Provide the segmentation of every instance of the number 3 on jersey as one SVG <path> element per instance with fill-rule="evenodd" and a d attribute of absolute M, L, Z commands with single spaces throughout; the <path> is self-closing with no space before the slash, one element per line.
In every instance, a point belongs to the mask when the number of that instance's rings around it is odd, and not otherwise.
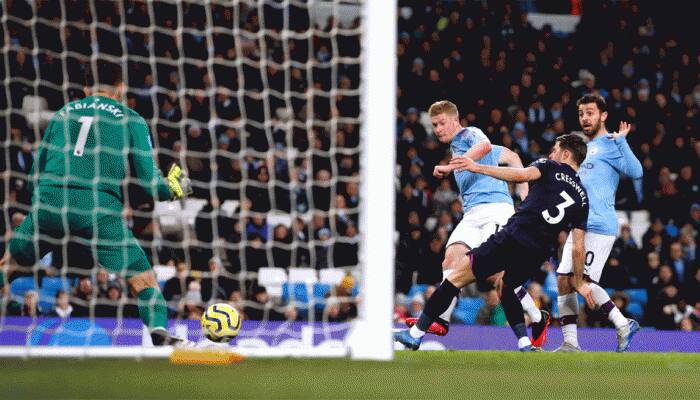
<path fill-rule="evenodd" d="M 83 156 L 84 150 L 86 143 L 88 134 L 92 124 L 94 117 L 82 116 L 84 117 L 80 117 L 78 121 L 81 123 L 81 127 L 78 136 L 73 154 L 74 155 L 79 157 Z"/>
<path fill-rule="evenodd" d="M 555 217 L 551 216 L 548 210 L 544 210 L 542 213 L 543 218 L 550 224 L 556 224 L 560 222 L 564 217 L 565 212 L 565 208 L 566 208 L 574 204 L 575 202 L 564 190 L 559 194 L 564 198 L 564 202 L 560 203 L 556 205 L 557 213 Z"/>

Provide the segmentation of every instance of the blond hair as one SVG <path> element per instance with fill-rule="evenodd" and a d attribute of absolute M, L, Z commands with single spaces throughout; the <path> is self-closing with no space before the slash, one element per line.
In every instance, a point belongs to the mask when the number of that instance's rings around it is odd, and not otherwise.
<path fill-rule="evenodd" d="M 457 107 L 455 104 L 447 100 L 443 100 L 435 102 L 431 105 L 428 111 L 430 117 L 434 117 L 443 113 L 448 114 L 446 115 L 454 116 L 458 117 L 459 115 Z"/>

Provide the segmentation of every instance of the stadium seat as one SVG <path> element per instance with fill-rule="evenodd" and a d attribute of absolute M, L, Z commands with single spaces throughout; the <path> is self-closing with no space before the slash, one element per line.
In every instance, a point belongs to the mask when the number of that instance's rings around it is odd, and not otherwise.
<path fill-rule="evenodd" d="M 39 291 L 39 308 L 42 313 L 47 313 L 51 311 L 56 303 L 55 299 L 56 291 L 49 289 L 41 288 Z"/>
<path fill-rule="evenodd" d="M 41 286 L 39 293 L 39 306 L 43 313 L 51 310 L 55 304 L 55 298 L 58 291 L 61 290 L 70 294 L 71 288 L 70 282 L 66 279 L 59 277 L 47 277 L 42 277 Z"/>
<path fill-rule="evenodd" d="M 166 281 L 171 278 L 175 276 L 176 272 L 176 268 L 174 266 L 166 265 L 154 265 L 153 268 L 156 274 L 158 281 Z"/>
<path fill-rule="evenodd" d="M 197 215 L 200 211 L 207 203 L 206 199 L 191 198 L 187 198 L 183 207 L 181 217 L 186 224 L 190 227 L 194 227 L 195 220 Z"/>
<path fill-rule="evenodd" d="M 239 206 L 240 202 L 237 200 L 227 200 L 222 203 L 220 208 L 226 216 L 231 217 L 232 217 L 234 213 Z"/>
<path fill-rule="evenodd" d="M 264 286 L 271 297 L 282 297 L 282 286 L 287 280 L 287 274 L 285 268 L 267 267 L 261 267 L 258 272 L 258 285 Z"/>
<path fill-rule="evenodd" d="M 646 210 L 636 210 L 631 212 L 630 225 L 631 230 L 631 234 L 633 238 L 638 246 L 642 246 L 642 239 L 644 235 L 648 229 L 650 225 L 650 221 L 649 212 Z"/>
<path fill-rule="evenodd" d="M 618 225 L 629 225 L 630 221 L 628 215 L 626 211 L 616 210 Z"/>
<path fill-rule="evenodd" d="M 182 222 L 181 217 L 182 209 L 180 202 L 170 201 L 165 202 L 155 202 L 153 216 L 158 219 L 161 231 L 165 234 L 177 234 L 182 232 Z"/>
<path fill-rule="evenodd" d="M 48 109 L 48 105 L 46 99 L 41 96 L 26 95 L 22 100 L 22 114 L 25 118 L 29 127 L 38 129 L 39 130 L 43 130 L 53 116 L 53 112 Z"/>
<path fill-rule="evenodd" d="M 300 315 L 308 313 L 309 299 L 313 290 L 312 288 L 303 283 L 284 283 L 282 286 L 282 300 L 286 303 L 292 303 L 297 309 Z"/>
<path fill-rule="evenodd" d="M 624 291 L 629 297 L 630 302 L 636 302 L 642 305 L 646 305 L 648 301 L 648 295 L 646 289 L 636 288 L 638 289 L 627 289 Z"/>
<path fill-rule="evenodd" d="M 615 292 L 617 290 L 610 288 L 604 288 L 604 289 L 608 295 L 608 296 L 612 296 Z"/>
<path fill-rule="evenodd" d="M 70 282 L 66 279 L 59 277 L 49 277 L 47 276 L 42 278 L 41 284 L 41 288 L 45 290 L 50 290 L 54 292 L 54 295 L 58 290 L 62 290 L 66 292 L 70 292 L 71 286 Z"/>
<path fill-rule="evenodd" d="M 317 283 L 313 285 L 313 295 L 315 299 L 319 299 L 323 300 L 328 292 L 330 292 L 331 288 L 331 285 L 323 283 Z"/>
<path fill-rule="evenodd" d="M 312 268 L 289 268 L 289 283 L 300 283 L 313 284 L 318 282 L 318 278 L 316 270 Z"/>
<path fill-rule="evenodd" d="M 287 214 L 275 213 L 269 213 L 267 216 L 267 224 L 273 228 L 278 225 L 284 225 L 290 228 L 292 221 L 291 216 Z"/>
<path fill-rule="evenodd" d="M 344 277 L 345 277 L 346 273 L 343 269 L 337 268 L 327 268 L 319 270 L 319 282 L 325 284 L 333 286 L 339 285 Z"/>
<path fill-rule="evenodd" d="M 24 296 L 25 293 L 30 290 L 36 290 L 37 288 L 33 277 L 20 277 L 15 279 L 10 283 L 11 293 L 16 296 Z"/>
<path fill-rule="evenodd" d="M 313 297 L 315 305 L 315 310 L 318 312 L 322 312 L 325 306 L 326 299 L 326 295 L 331 291 L 331 285 L 323 283 L 317 283 L 313 285 Z"/>
<path fill-rule="evenodd" d="M 628 303 L 628 304 L 626 308 L 627 313 L 633 318 L 638 320 L 642 318 L 644 313 L 644 307 L 641 303 L 635 301 Z"/>
<path fill-rule="evenodd" d="M 471 325 L 475 324 L 480 309 L 486 302 L 480 297 L 466 297 L 459 299 L 455 308 L 453 315 L 453 319 L 460 321 L 467 325 Z"/>
<path fill-rule="evenodd" d="M 428 285 L 426 284 L 414 284 L 409 290 L 407 296 L 409 300 L 413 298 L 416 294 L 424 294 L 427 289 Z"/>

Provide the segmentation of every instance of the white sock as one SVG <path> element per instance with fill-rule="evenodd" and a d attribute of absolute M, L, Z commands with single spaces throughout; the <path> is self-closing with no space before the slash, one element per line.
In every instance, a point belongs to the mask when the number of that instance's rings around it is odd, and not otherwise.
<path fill-rule="evenodd" d="M 591 288 L 594 300 L 604 313 L 607 313 L 608 318 L 614 325 L 617 329 L 621 329 L 628 325 L 628 321 L 626 317 L 624 317 L 618 308 L 614 304 L 605 290 L 595 283 L 588 283 Z"/>
<path fill-rule="evenodd" d="M 453 298 L 449 306 L 439 317 L 445 321 L 449 323 L 451 319 L 451 316 L 456 305 L 457 300 L 457 296 Z M 449 276 L 454 270 L 455 269 L 451 269 L 447 270 L 443 270 L 443 281 L 447 279 Z"/>
<path fill-rule="evenodd" d="M 537 323 L 541 321 L 542 316 L 540 310 L 537 308 L 533 299 L 527 291 L 521 286 L 520 286 L 514 290 L 516 294 L 519 298 L 524 311 L 527 313 L 532 323 Z M 521 293 L 524 292 L 524 294 Z"/>
<path fill-rule="evenodd" d="M 415 325 L 411 327 L 409 331 L 410 335 L 414 338 L 419 338 L 423 337 L 426 333 L 418 328 L 417 325 Z"/>
<path fill-rule="evenodd" d="M 532 344 L 529 338 L 530 337 L 525 336 L 518 339 L 518 348 L 522 348 L 528 346 L 532 346 Z"/>
<path fill-rule="evenodd" d="M 577 325 L 576 321 L 578 314 L 578 301 L 576 293 L 570 293 L 558 296 L 558 305 L 563 336 L 564 336 L 564 341 L 574 346 L 578 347 L 577 332 Z"/>

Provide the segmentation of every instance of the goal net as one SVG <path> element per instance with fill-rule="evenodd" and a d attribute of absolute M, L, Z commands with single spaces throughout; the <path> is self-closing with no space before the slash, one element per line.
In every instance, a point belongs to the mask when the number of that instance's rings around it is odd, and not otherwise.
<path fill-rule="evenodd" d="M 143 1 L 73 1 L 65 2 L 17 0 L 0 4 L 4 82 L 0 95 L 3 249 L 31 209 L 32 166 L 37 160 L 36 150 L 51 117 L 68 102 L 82 98 L 85 69 L 95 70 L 101 61 L 119 64 L 124 72 L 127 105 L 144 117 L 150 129 L 155 159 L 164 174 L 173 162 L 183 166 L 193 181 L 193 194 L 178 202 L 154 202 L 132 176 L 121 183 L 124 200 L 123 217 L 152 264 L 168 306 L 170 333 L 206 345 L 198 321 L 208 304 L 229 302 L 246 316 L 242 330 L 230 346 L 238 352 L 253 355 L 352 356 L 358 358 L 388 359 L 392 358 L 391 319 L 393 292 L 395 41 L 396 1 L 329 0 Z M 0 355 L 75 356 L 164 356 L 170 351 L 152 347 L 148 332 L 139 318 L 137 303 L 122 273 L 111 272 L 97 263 L 95 241 L 37 236 L 35 240 L 48 243 L 48 253 L 33 265 L 3 270 L 0 312 Z"/>

